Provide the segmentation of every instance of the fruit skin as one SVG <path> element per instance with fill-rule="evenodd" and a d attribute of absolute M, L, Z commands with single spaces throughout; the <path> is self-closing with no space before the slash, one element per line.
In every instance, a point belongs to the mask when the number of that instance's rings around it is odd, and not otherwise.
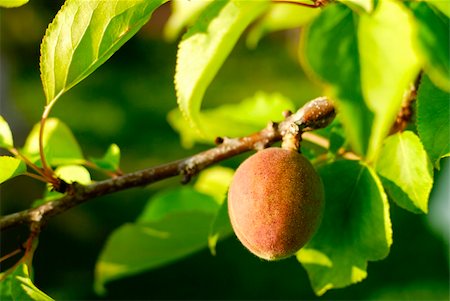
<path fill-rule="evenodd" d="M 246 248 L 259 257 L 268 260 L 276 260 L 286 258 L 293 255 L 308 242 L 320 224 L 324 205 L 324 189 L 320 178 L 309 161 L 296 151 L 273 147 L 259 151 L 243 162 L 236 171 L 228 193 L 228 210 L 232 226 L 238 238 Z"/>

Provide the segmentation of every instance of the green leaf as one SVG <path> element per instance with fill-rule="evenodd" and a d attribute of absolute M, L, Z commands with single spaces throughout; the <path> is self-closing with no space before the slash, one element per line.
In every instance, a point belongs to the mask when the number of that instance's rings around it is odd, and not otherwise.
<path fill-rule="evenodd" d="M 95 165 L 104 170 L 106 170 L 114 172 L 118 170 L 119 169 L 120 161 L 120 148 L 115 144 L 111 144 L 102 158 L 92 158 L 90 159 Z"/>
<path fill-rule="evenodd" d="M 326 197 L 324 214 L 322 222 L 317 232 L 306 246 L 298 252 L 297 257 L 307 271 L 313 288 L 317 295 L 323 295 L 328 289 L 344 287 L 362 280 L 367 276 L 366 272 L 368 261 L 380 260 L 388 255 L 392 240 L 392 233 L 389 212 L 389 204 L 379 179 L 371 168 L 356 161 L 349 161 L 338 161 L 325 166 L 319 170 L 324 184 Z"/>
<path fill-rule="evenodd" d="M 44 130 L 43 140 L 44 152 L 47 162 L 52 165 L 60 165 L 81 164 L 85 161 L 78 143 L 70 130 L 62 121 L 55 118 L 49 118 L 46 122 Z M 39 140 L 40 122 L 33 127 L 33 128 L 26 140 L 23 150 L 24 155 L 32 162 L 40 164 L 39 145 Z"/>
<path fill-rule="evenodd" d="M 158 193 L 149 200 L 146 207 L 137 220 L 137 224 L 145 224 L 151 222 L 157 222 L 170 215 L 186 212 L 198 211 L 207 214 L 215 214 L 219 207 L 212 197 L 192 189 L 192 187 L 180 187 L 178 188 L 165 191 Z"/>
<path fill-rule="evenodd" d="M 77 165 L 67 165 L 63 166 L 59 166 L 55 171 L 55 174 L 61 179 L 70 184 L 76 182 L 83 185 L 89 185 L 91 182 L 91 177 L 89 172 L 85 167 Z"/>
<path fill-rule="evenodd" d="M 21 160 L 13 157 L 7 156 L 0 156 L 0 183 L 2 183 L 9 179 L 22 174 L 26 172 L 27 168 L 26 169 L 26 164 Z"/>
<path fill-rule="evenodd" d="M 450 18 L 450 2 L 445 0 L 424 0 L 424 2 L 426 2 L 437 8 L 448 17 Z"/>
<path fill-rule="evenodd" d="M 196 212 L 171 215 L 156 223 L 150 223 L 146 225 L 138 224 L 125 224 L 115 231 L 109 238 L 104 248 L 96 265 L 95 272 L 95 289 L 100 294 L 105 294 L 105 284 L 108 282 L 158 267 L 184 257 L 205 247 L 210 223 L 212 219 L 212 215 Z"/>
<path fill-rule="evenodd" d="M 234 170 L 230 168 L 219 166 L 215 166 L 204 170 L 200 173 L 196 182 L 194 186 L 195 190 L 202 193 L 210 196 L 214 198 L 216 202 L 220 205 L 224 202 L 228 188 L 231 182 L 232 178 L 234 174 Z"/>
<path fill-rule="evenodd" d="M 309 22 L 320 13 L 320 10 L 311 9 L 311 8 L 280 3 L 272 3 L 269 10 L 254 26 L 252 26 L 246 40 L 247 46 L 255 48 L 262 37 L 271 32 L 301 27 Z"/>
<path fill-rule="evenodd" d="M 31 206 L 33 208 L 39 207 L 41 205 L 48 202 L 53 201 L 60 198 L 64 196 L 64 194 L 56 191 L 50 190 L 53 188 L 49 185 L 48 185 L 46 190 L 41 198 L 34 201 L 33 202 Z"/>
<path fill-rule="evenodd" d="M 91 177 L 89 171 L 85 167 L 78 165 L 65 165 L 63 166 L 59 166 L 55 171 L 56 176 L 61 179 L 68 183 L 72 183 L 76 182 L 83 185 L 88 185 L 92 183 Z M 47 189 L 44 194 L 42 198 L 38 199 L 33 202 L 32 207 L 35 208 L 43 204 L 60 198 L 64 196 L 64 194 L 53 190 L 53 188 L 51 185 L 47 185 Z"/>
<path fill-rule="evenodd" d="M 216 246 L 219 240 L 227 237 L 233 233 L 233 231 L 229 217 L 228 212 L 228 202 L 226 198 L 225 200 L 221 205 L 213 220 L 208 237 L 208 246 L 212 255 L 216 255 Z"/>
<path fill-rule="evenodd" d="M 0 0 L 0 7 L 4 7 L 8 8 L 17 7 L 21 6 L 27 3 L 28 3 L 29 0 Z"/>
<path fill-rule="evenodd" d="M 164 28 L 164 34 L 165 38 L 169 41 L 174 41 L 179 35 L 182 30 L 185 26 L 192 25 L 197 18 L 200 13 L 210 4 L 211 4 L 212 0 L 172 0 L 171 3 L 172 12 Z"/>
<path fill-rule="evenodd" d="M 344 132 L 341 125 L 338 122 L 336 125 L 332 127 L 329 135 L 329 139 L 330 143 L 329 150 L 332 154 L 336 155 L 341 148 L 345 146 L 346 140 Z"/>
<path fill-rule="evenodd" d="M 370 161 L 375 157 L 394 122 L 398 113 L 401 109 L 404 93 L 420 71 L 421 63 L 413 45 L 414 38 L 413 33 L 413 22 L 406 10 L 400 3 L 389 0 L 381 0 L 376 11 L 371 15 L 361 15 L 358 29 L 358 36 L 361 70 L 361 81 L 364 98 L 369 107 L 375 114 L 367 157 Z"/>
<path fill-rule="evenodd" d="M 188 186 L 162 192 L 151 198 L 143 212 L 135 224 L 125 224 L 112 233 L 102 251 L 96 266 L 95 275 L 95 288 L 98 293 L 104 293 L 107 282 L 142 272 L 169 263 L 186 256 L 207 246 L 208 233 L 219 206 L 212 197 L 198 192 Z"/>
<path fill-rule="evenodd" d="M 417 25 L 417 35 L 418 45 L 425 59 L 425 70 L 435 84 L 442 89 L 450 93 L 450 21 L 449 16 L 447 16 L 423 2 L 405 2 L 414 14 Z M 449 7 L 449 3 L 447 0 L 447 7 Z"/>
<path fill-rule="evenodd" d="M 26 300 L 45 301 L 49 301 L 53 300 L 53 299 L 37 288 L 33 283 L 30 277 L 30 270 L 27 264 L 23 263 L 15 268 L 6 278 L 0 281 L 0 294 L 1 300 Z M 2 276 L 7 275 L 3 273 Z"/>
<path fill-rule="evenodd" d="M 350 143 L 356 153 L 363 154 L 367 153 L 372 122 L 374 116 L 365 103 L 361 89 L 360 68 L 357 31 L 356 25 L 359 17 L 344 5 L 329 5 L 322 12 L 307 28 L 302 37 L 300 52 L 300 58 L 305 70 L 310 76 L 319 80 L 327 85 L 326 93 L 336 100 L 341 120 Z"/>
<path fill-rule="evenodd" d="M 428 213 L 428 201 L 433 183 L 433 169 L 428 157 L 420 140 L 413 132 L 406 131 L 391 136 L 386 139 L 376 164 L 376 170 L 381 177 L 383 184 L 391 198 L 400 206 L 414 213 Z"/>
<path fill-rule="evenodd" d="M 420 61 L 413 45 L 413 26 L 412 19 L 403 6 L 395 1 L 389 0 L 380 0 L 377 9 L 371 14 L 364 14 L 358 15 L 345 6 L 337 5 L 331 5 L 312 23 L 303 40 L 303 52 L 305 65 L 321 80 L 328 83 L 330 96 L 336 99 L 340 111 L 341 119 L 350 142 L 356 152 L 366 156 L 369 161 L 375 158 L 384 138 L 388 133 L 401 106 L 405 90 L 417 75 L 420 69 Z"/>
<path fill-rule="evenodd" d="M 189 148 L 196 142 L 213 144 L 215 137 L 239 137 L 247 135 L 260 130 L 266 126 L 271 121 L 281 121 L 283 118 L 282 112 L 286 110 L 294 110 L 295 108 L 292 102 L 279 94 L 266 94 L 262 92 L 258 92 L 253 97 L 248 98 L 237 104 L 227 104 L 213 109 L 201 111 L 198 116 L 202 124 L 208 128 L 206 135 L 200 135 L 198 131 L 186 125 L 186 122 L 181 113 L 178 109 L 171 111 L 168 116 L 168 121 L 173 128 L 180 133 L 183 146 Z"/>
<path fill-rule="evenodd" d="M 13 148 L 13 137 L 10 128 L 8 124 L 2 116 L 0 114 L 0 148 L 4 148 L 9 149 Z"/>
<path fill-rule="evenodd" d="M 113 0 L 109 1 L 97 0 L 86 1 L 82 0 L 67 0 L 63 6 L 49 26 L 41 46 L 41 77 L 47 102 L 47 104 L 53 103 L 64 93 L 88 76 L 107 60 L 147 22 L 156 8 L 168 0 L 139 0 L 127 1 Z"/>
<path fill-rule="evenodd" d="M 434 166 L 438 168 L 441 158 L 450 156 L 450 146 L 449 142 L 450 132 L 450 93 L 445 92 L 436 87 L 427 76 L 423 76 L 419 88 L 417 102 L 417 122 L 418 132 L 422 142 Z"/>
<path fill-rule="evenodd" d="M 199 115 L 202 99 L 207 88 L 243 32 L 251 22 L 261 14 L 268 6 L 269 1 L 265 0 L 257 1 L 215 1 L 204 10 L 196 22 L 183 37 L 178 49 L 175 77 L 175 85 L 177 93 L 178 106 L 188 122 L 187 126 L 191 126 L 200 131 L 200 135 L 210 131 L 202 131 L 203 126 L 199 120 Z"/>
<path fill-rule="evenodd" d="M 363 11 L 370 13 L 374 10 L 375 5 L 374 0 L 338 0 L 341 2 L 347 5 L 358 12 L 362 10 Z"/>

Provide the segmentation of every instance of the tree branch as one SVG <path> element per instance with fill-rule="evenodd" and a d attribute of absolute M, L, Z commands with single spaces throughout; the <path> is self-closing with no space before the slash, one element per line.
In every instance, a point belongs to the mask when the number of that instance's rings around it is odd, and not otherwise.
<path fill-rule="evenodd" d="M 0 231 L 21 224 L 43 224 L 48 218 L 61 213 L 86 201 L 94 198 L 131 188 L 143 186 L 174 176 L 182 175 L 184 184 L 188 182 L 191 177 L 207 167 L 219 162 L 250 150 L 259 150 L 267 147 L 276 142 L 281 140 L 284 135 L 288 133 L 293 126 L 305 131 L 313 130 L 327 126 L 334 119 L 335 113 L 334 105 L 327 99 L 323 97 L 310 101 L 295 113 L 288 116 L 280 123 L 271 123 L 261 131 L 242 138 L 222 138 L 216 141 L 220 144 L 215 147 L 187 158 L 127 174 L 85 186 L 77 183 L 68 184 L 66 194 L 60 198 L 46 203 L 38 207 L 7 215 L 0 219 Z"/>

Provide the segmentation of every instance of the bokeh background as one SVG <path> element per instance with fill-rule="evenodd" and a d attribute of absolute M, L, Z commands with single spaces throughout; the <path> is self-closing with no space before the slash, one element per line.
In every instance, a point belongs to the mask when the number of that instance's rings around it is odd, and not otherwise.
<path fill-rule="evenodd" d="M 333 290 L 318 298 L 313 294 L 306 272 L 294 258 L 278 262 L 263 262 L 246 251 L 234 236 L 219 243 L 215 257 L 207 249 L 169 265 L 132 277 L 110 283 L 107 296 L 99 297 L 93 293 L 93 273 L 96 260 L 109 234 L 123 223 L 133 221 L 143 208 L 149 197 L 159 190 L 178 186 L 180 179 L 165 180 L 145 188 L 131 190 L 96 199 L 52 219 L 42 233 L 34 261 L 35 284 L 46 293 L 58 300 L 128 299 L 244 299 L 405 300 L 449 300 L 449 207 L 450 159 L 444 159 L 441 171 L 437 172 L 428 215 L 413 215 L 391 203 L 391 216 L 394 233 L 394 242 L 389 257 L 382 261 L 369 263 L 367 280 L 345 289 Z M 156 12 L 151 21 L 106 63 L 62 98 L 53 110 L 52 115 L 61 119 L 72 129 L 87 157 L 100 157 L 111 143 L 118 143 L 122 152 L 122 169 L 127 172 L 182 158 L 208 147 L 199 145 L 191 149 L 182 148 L 179 137 L 167 123 L 166 114 L 177 105 L 173 82 L 177 44 L 165 41 L 161 35 L 164 23 L 170 13 L 170 5 L 166 4 Z M 62 1 L 31 1 L 26 6 L 14 9 L 0 9 L 0 113 L 10 124 L 17 145 L 23 145 L 27 134 L 35 123 L 39 121 L 45 102 L 39 76 L 39 46 L 47 26 L 61 6 Z M 244 41 L 240 41 L 206 93 L 204 107 L 214 107 L 224 103 L 238 102 L 258 91 L 280 92 L 299 106 L 310 99 L 321 94 L 320 88 L 305 77 L 297 60 L 298 30 L 269 34 L 254 51 L 247 48 Z M 44 185 L 28 178 L 20 177 L 8 182 L 0 187 L 0 207 L 2 215 L 25 209 L 43 193 Z M 24 229 L 17 228 L 1 232 L 0 251 L 5 254 L 13 250 L 27 237 Z M 237 167 L 246 154 L 223 162 L 224 166 Z"/>

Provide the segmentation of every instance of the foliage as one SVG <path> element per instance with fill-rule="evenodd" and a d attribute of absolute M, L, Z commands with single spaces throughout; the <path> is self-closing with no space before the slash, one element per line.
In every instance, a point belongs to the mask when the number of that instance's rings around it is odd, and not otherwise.
<path fill-rule="evenodd" d="M 323 93 L 335 101 L 339 114 L 331 129 L 318 132 L 322 137 L 330 141 L 330 149 L 318 153 L 303 149 L 316 165 L 326 188 L 326 207 L 322 224 L 313 239 L 297 253 L 297 258 L 307 271 L 314 292 L 320 296 L 330 289 L 344 287 L 366 279 L 368 262 L 387 258 L 392 244 L 392 230 L 388 199 L 412 213 L 427 213 L 429 196 L 433 186 L 434 169 L 439 169 L 441 158 L 450 156 L 448 139 L 450 132 L 449 111 L 450 87 L 449 44 L 441 41 L 449 41 L 449 8 L 444 4 L 431 1 L 358 0 L 333 2 L 316 9 L 265 0 L 257 1 L 222 0 L 218 1 L 172 0 L 173 10 L 165 29 L 167 39 L 174 41 L 187 25 L 187 30 L 180 38 L 174 79 L 178 108 L 168 112 L 168 122 L 180 134 L 183 146 L 192 147 L 197 143 L 212 144 L 216 136 L 244 136 L 261 129 L 270 121 L 279 121 L 282 111 L 295 109 L 292 101 L 280 93 L 250 92 L 254 96 L 232 104 L 201 110 L 206 91 L 239 40 L 248 31 L 247 44 L 253 48 L 270 32 L 301 27 L 299 61 L 308 75 L 322 86 Z M 121 174 L 119 145 L 111 144 L 102 157 L 86 159 L 68 124 L 49 115 L 57 100 L 99 68 L 149 21 L 154 11 L 168 1 L 161 0 L 103 1 L 67 0 L 48 28 L 41 45 L 40 72 L 46 101 L 41 121 L 34 126 L 21 149 L 15 145 L 7 120 L 0 116 L 0 146 L 11 154 L 0 158 L 0 183 L 21 175 L 43 170 L 33 176 L 48 182 L 48 171 L 53 169 L 56 176 L 68 183 L 76 182 L 86 185 L 92 182 L 93 169 L 114 177 Z M 216 255 L 216 242 L 232 234 L 227 212 L 226 192 L 234 171 L 221 167 L 215 167 L 201 173 L 195 185 L 160 192 L 149 199 L 145 208 L 135 222 L 123 225 L 111 234 L 100 255 L 95 268 L 95 289 L 102 295 L 108 282 L 162 266 L 207 247 Z M 32 284 L 31 265 L 21 263 L 2 274 L 1 295 L 6 299 L 52 300 Z M 421 74 L 415 120 L 404 120 L 414 126 L 393 134 L 389 132 L 404 104 L 410 106 L 411 86 Z M 64 195 L 49 188 L 33 207 Z M 0 7 L 23 6 L 27 1 L 0 0 Z M 341 155 L 351 151 L 354 161 Z"/>

